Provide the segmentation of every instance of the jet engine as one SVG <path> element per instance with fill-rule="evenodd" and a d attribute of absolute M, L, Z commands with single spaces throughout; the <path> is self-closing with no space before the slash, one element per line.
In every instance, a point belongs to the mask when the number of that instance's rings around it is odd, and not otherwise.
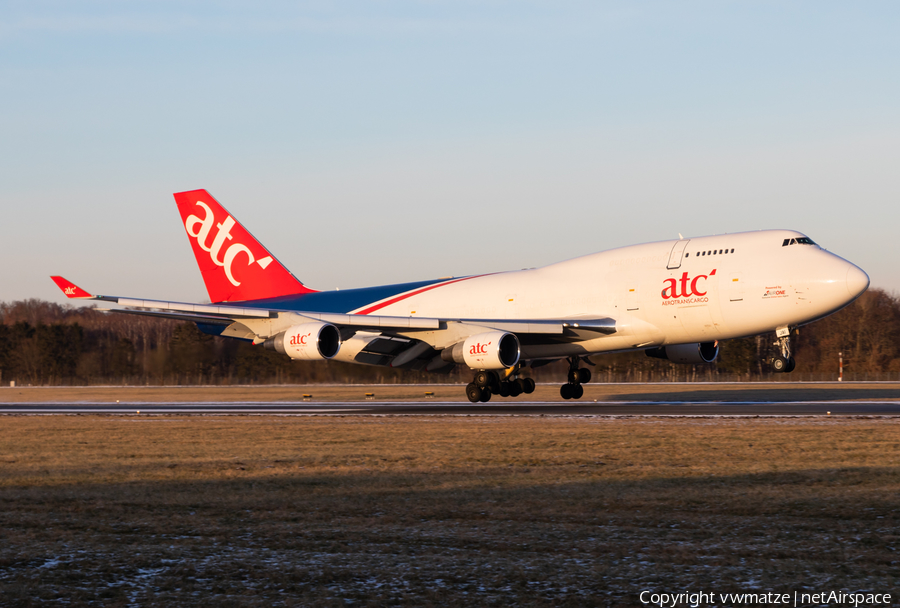
<path fill-rule="evenodd" d="M 645 350 L 645 354 L 651 357 L 669 360 L 676 363 L 691 364 L 712 363 L 717 358 L 719 351 L 718 342 L 712 342 L 672 345 L 649 349 Z"/>
<path fill-rule="evenodd" d="M 512 333 L 500 331 L 493 331 L 474 335 L 467 338 L 463 341 L 445 349 L 441 353 L 441 358 L 446 361 L 464 364 L 473 369 L 489 370 L 494 369 L 503 369 L 515 366 L 519 362 L 520 352 L 520 346 L 518 338 Z"/>
<path fill-rule="evenodd" d="M 293 326 L 269 339 L 264 342 L 264 348 L 288 355 L 291 359 L 304 360 L 325 360 L 333 358 L 339 351 L 341 344 L 340 332 L 337 327 L 331 324 L 322 322 L 311 322 Z"/>

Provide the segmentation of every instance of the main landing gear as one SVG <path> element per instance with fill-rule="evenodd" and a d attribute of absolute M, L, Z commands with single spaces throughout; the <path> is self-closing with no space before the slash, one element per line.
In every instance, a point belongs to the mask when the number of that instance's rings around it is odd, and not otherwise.
<path fill-rule="evenodd" d="M 591 379 L 591 373 L 589 369 L 585 368 L 579 368 L 580 358 L 572 356 L 568 358 L 570 366 L 568 373 L 568 383 L 562 385 L 560 389 L 560 396 L 564 399 L 579 399 L 583 396 L 584 390 L 581 384 L 588 383 Z"/>
<path fill-rule="evenodd" d="M 791 354 L 790 335 L 790 328 L 785 327 L 776 329 L 777 341 L 773 344 L 780 347 L 781 354 L 774 357 L 772 361 L 772 367 L 775 372 L 780 373 L 789 373 L 793 371 L 795 367 L 795 361 Z"/>
<path fill-rule="evenodd" d="M 466 395 L 470 402 L 488 402 L 493 394 L 503 397 L 516 397 L 522 394 L 532 394 L 535 389 L 534 379 L 517 377 L 518 367 L 502 379 L 495 371 L 480 371 L 476 373 L 473 381 L 466 386 Z"/>

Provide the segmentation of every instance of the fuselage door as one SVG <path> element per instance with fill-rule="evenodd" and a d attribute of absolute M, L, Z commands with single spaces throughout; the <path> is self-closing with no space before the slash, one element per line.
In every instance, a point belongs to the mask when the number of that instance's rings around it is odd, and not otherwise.
<path fill-rule="evenodd" d="M 684 239 L 676 242 L 671 252 L 667 267 L 669 269 L 675 269 L 680 268 L 684 251 L 690 239 Z"/>
<path fill-rule="evenodd" d="M 518 303 L 517 294 L 513 293 L 507 293 L 501 308 L 503 312 L 501 318 L 510 319 L 515 318 L 516 314 L 519 309 Z"/>
<path fill-rule="evenodd" d="M 639 294 L 639 287 L 637 283 L 629 283 L 628 292 L 626 296 L 626 310 L 630 312 L 636 311 L 640 309 Z"/>
<path fill-rule="evenodd" d="M 736 272 L 731 274 L 727 285 L 728 295 L 729 302 L 739 302 L 744 300 L 744 285 L 742 273 Z"/>

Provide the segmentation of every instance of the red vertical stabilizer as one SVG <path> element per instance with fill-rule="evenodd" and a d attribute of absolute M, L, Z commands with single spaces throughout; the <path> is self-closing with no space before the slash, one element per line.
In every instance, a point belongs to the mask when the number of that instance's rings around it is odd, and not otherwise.
<path fill-rule="evenodd" d="M 211 301 L 215 303 L 253 300 L 313 292 L 298 280 L 276 259 L 204 189 L 173 194 Z"/>

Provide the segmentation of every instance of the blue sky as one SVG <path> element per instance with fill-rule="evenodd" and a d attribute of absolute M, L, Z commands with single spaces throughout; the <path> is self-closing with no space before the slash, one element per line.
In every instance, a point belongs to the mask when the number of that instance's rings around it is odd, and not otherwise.
<path fill-rule="evenodd" d="M 9 2 L 0 7 L 0 301 L 35 297 L 63 301 L 47 275 L 59 273 L 97 293 L 202 301 L 206 296 L 170 193 L 205 187 L 311 288 L 332 289 L 537 266 L 608 248 L 675 237 L 771 228 L 794 228 L 867 270 L 875 286 L 900 293 L 900 239 L 900 6 L 895 3 L 777 2 L 344 2 Z"/>

